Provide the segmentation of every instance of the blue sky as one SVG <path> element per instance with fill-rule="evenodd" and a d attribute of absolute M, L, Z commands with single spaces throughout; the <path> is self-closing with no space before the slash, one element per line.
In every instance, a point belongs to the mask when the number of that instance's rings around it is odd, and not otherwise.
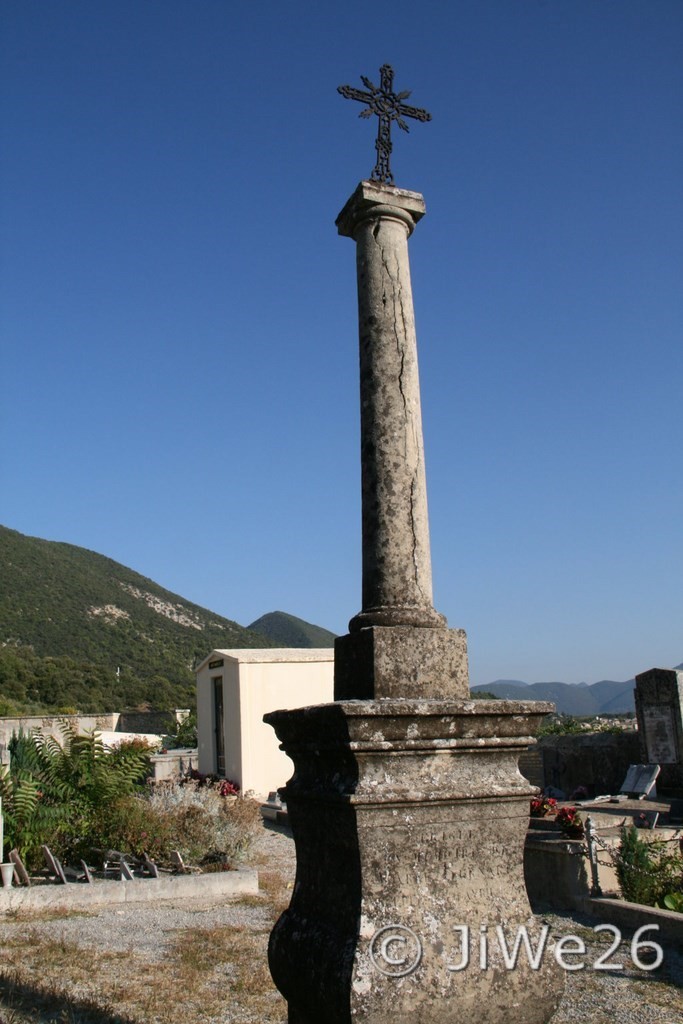
<path fill-rule="evenodd" d="M 392 164 L 397 185 L 424 193 L 428 212 L 410 241 L 418 333 L 436 608 L 469 634 L 472 681 L 622 678 L 683 659 L 681 538 L 683 163 L 680 116 L 683 93 L 683 4 L 676 0 L 461 0 L 386 5 L 214 0 L 3 0 L 0 39 L 1 132 L 2 488 L 0 522 L 25 534 L 77 544 L 110 556 L 203 606 L 245 624 L 268 610 L 283 609 L 341 633 L 360 606 L 360 511 L 356 305 L 353 243 L 336 235 L 335 216 L 374 162 L 375 127 L 335 90 L 392 63 L 397 90 L 412 89 L 411 103 L 431 110 L 433 121 L 396 134 Z"/>

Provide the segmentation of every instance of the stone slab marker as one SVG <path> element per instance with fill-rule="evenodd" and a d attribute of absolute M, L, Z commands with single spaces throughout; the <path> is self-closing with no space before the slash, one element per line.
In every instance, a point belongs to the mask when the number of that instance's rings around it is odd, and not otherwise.
<path fill-rule="evenodd" d="M 663 789 L 683 790 L 683 670 L 653 668 L 636 676 L 635 700 L 642 759 L 644 763 L 658 764 L 662 767 L 657 786 Z"/>
<path fill-rule="evenodd" d="M 408 257 L 408 237 L 425 210 L 421 195 L 394 187 L 389 165 L 391 121 L 407 130 L 403 117 L 429 120 L 428 113 L 404 104 L 407 93 L 393 94 L 393 71 L 384 65 L 379 89 L 363 78 L 369 92 L 341 87 L 342 94 L 366 103 L 379 117 L 376 166 L 371 179 L 360 183 L 337 219 L 338 231 L 356 241 L 360 343 L 363 552 L 362 608 L 335 647 L 335 703 L 265 715 L 295 766 L 294 775 L 283 789 L 296 846 L 297 872 L 291 903 L 274 927 L 268 948 L 273 980 L 288 1002 L 288 1024 L 455 1024 L 472 1019 L 481 1024 L 546 1024 L 560 1001 L 564 982 L 544 930 L 532 916 L 524 885 L 523 851 L 529 816 L 529 797 L 537 792 L 518 771 L 518 763 L 551 703 L 469 700 L 465 633 L 450 629 L 433 605 L 417 354 Z M 538 957 L 535 968 L 523 952 L 512 969 L 505 963 L 523 927 Z"/>

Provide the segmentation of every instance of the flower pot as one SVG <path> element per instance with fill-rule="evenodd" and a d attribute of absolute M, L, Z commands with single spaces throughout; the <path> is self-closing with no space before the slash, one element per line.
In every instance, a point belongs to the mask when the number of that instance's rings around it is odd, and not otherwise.
<path fill-rule="evenodd" d="M 2 884 L 4 888 L 12 888 L 14 872 L 14 864 L 10 862 L 0 864 L 0 869 L 2 880 Z"/>

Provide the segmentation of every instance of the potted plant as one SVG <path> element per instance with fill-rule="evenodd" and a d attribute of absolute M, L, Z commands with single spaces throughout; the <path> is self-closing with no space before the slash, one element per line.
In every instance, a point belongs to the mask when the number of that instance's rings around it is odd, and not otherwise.
<path fill-rule="evenodd" d="M 583 837 L 584 833 L 584 824 L 581 816 L 574 807 L 564 807 L 559 810 L 556 815 L 556 823 L 559 824 L 561 831 L 566 835 L 575 838 Z"/>
<path fill-rule="evenodd" d="M 530 801 L 530 816 L 539 818 L 547 816 L 548 814 L 557 812 L 557 801 L 553 798 L 541 795 L 541 796 L 534 798 Z"/>

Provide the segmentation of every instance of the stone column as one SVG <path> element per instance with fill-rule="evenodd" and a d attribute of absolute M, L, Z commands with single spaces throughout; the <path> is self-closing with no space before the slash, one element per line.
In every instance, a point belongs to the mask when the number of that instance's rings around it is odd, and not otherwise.
<path fill-rule="evenodd" d="M 465 696 L 469 692 L 465 631 L 446 629 L 446 619 L 433 608 L 432 580 L 416 337 L 407 240 L 426 209 L 421 194 L 366 180 L 359 185 L 336 220 L 339 233 L 356 241 L 360 356 L 362 512 L 362 609 L 349 623 L 350 634 L 337 641 L 335 660 L 335 699 L 408 696 Z"/>
<path fill-rule="evenodd" d="M 407 240 L 426 209 L 421 195 L 373 182 L 362 182 L 337 219 L 338 233 L 356 240 L 357 260 L 360 360 L 363 576 L 362 581 L 363 610 L 349 623 L 352 632 L 371 625 L 443 626 L 446 620 L 433 609 L 431 565 L 416 339 Z"/>

